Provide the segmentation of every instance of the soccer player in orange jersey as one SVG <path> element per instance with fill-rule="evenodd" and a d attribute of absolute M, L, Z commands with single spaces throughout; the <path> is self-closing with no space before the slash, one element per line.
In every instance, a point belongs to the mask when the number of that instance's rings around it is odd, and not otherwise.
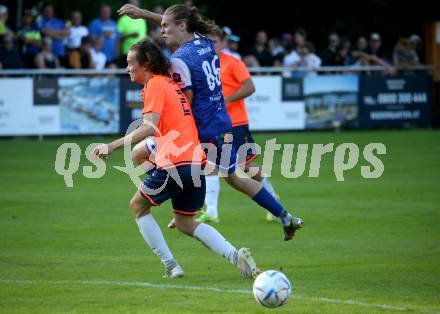
<path fill-rule="evenodd" d="M 154 156 L 155 168 L 131 199 L 130 206 L 144 240 L 166 267 L 165 277 L 170 278 L 182 277 L 184 273 L 182 267 L 177 263 L 166 242 L 159 226 L 150 212 L 151 206 L 157 206 L 167 200 L 171 199 L 177 229 L 183 233 L 195 238 L 219 255 L 225 258 L 240 270 L 241 274 L 246 277 L 256 276 L 259 272 L 249 250 L 245 247 L 238 250 L 231 244 L 214 228 L 206 224 L 197 222 L 193 219 L 196 213 L 203 205 L 205 193 L 205 179 L 202 165 L 205 159 L 205 155 L 200 145 L 198 134 L 193 115 L 187 99 L 176 83 L 169 76 L 169 62 L 162 53 L 159 47 L 149 40 L 145 39 L 132 46 L 127 57 L 127 70 L 132 81 L 144 84 L 144 107 L 143 114 L 144 124 L 126 136 L 107 144 L 100 145 L 94 149 L 93 155 L 99 158 L 104 158 L 117 149 L 122 147 L 127 139 L 136 144 L 154 135 L 157 145 Z"/>
<path fill-rule="evenodd" d="M 249 96 L 255 92 L 255 87 L 250 74 L 245 64 L 240 60 L 223 52 L 226 42 L 226 35 L 222 29 L 218 28 L 212 33 L 206 36 L 213 41 L 215 46 L 216 52 L 220 59 L 220 76 L 228 114 L 231 118 L 233 127 L 232 132 L 234 141 L 238 148 L 244 144 L 254 144 L 254 141 L 249 130 L 249 121 L 247 111 L 245 105 L 245 98 Z M 215 175 L 210 175 L 206 177 L 206 192 L 205 201 L 207 208 L 196 220 L 200 222 L 218 222 L 218 199 L 220 188 L 219 176 Z M 261 169 L 253 161 L 258 156 L 250 149 L 248 149 L 245 156 L 239 156 L 239 160 L 246 173 L 248 173 L 250 166 L 259 170 L 252 178 L 262 183 L 265 188 L 275 197 L 277 197 L 273 187 L 270 181 L 263 173 Z M 269 212 L 267 212 L 267 220 L 273 220 L 277 219 Z"/>

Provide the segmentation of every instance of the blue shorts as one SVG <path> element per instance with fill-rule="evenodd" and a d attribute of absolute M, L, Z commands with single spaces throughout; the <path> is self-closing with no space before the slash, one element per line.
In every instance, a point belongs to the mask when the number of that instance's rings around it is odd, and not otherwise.
<path fill-rule="evenodd" d="M 205 149 L 205 154 L 206 152 L 208 162 L 215 165 L 218 170 L 223 172 L 227 171 L 228 174 L 234 173 L 236 168 L 237 160 L 237 149 L 235 143 L 235 138 L 233 139 L 232 133 L 223 133 L 219 135 L 204 142 L 200 141 L 205 144 L 212 145 L 216 148 L 216 154 L 211 154 L 209 149 Z"/>
<path fill-rule="evenodd" d="M 256 145 L 254 140 L 251 135 L 249 128 L 249 125 L 243 125 L 237 126 L 232 128 L 233 139 L 238 153 L 241 153 L 240 151 L 240 147 L 245 144 L 249 147 L 254 147 L 254 149 L 249 148 L 245 151 L 243 151 L 243 156 L 239 155 L 238 158 L 240 166 L 246 165 L 252 162 L 258 155 L 254 153 L 255 151 L 255 147 Z"/>
<path fill-rule="evenodd" d="M 153 206 L 157 206 L 169 199 L 171 199 L 174 212 L 185 215 L 195 215 L 197 211 L 201 209 L 204 203 L 206 183 L 202 167 L 195 165 L 184 165 L 178 167 L 165 170 L 155 168 L 149 176 L 147 176 L 139 190 L 142 196 L 148 200 Z M 172 176 L 179 178 L 182 185 L 181 187 Z"/>

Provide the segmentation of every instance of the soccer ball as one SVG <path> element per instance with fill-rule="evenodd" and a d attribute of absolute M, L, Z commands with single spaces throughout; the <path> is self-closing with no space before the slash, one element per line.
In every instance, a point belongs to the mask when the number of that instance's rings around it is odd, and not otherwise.
<path fill-rule="evenodd" d="M 256 300 L 262 305 L 266 307 L 272 308 L 279 307 L 285 304 L 289 298 L 291 293 L 292 287 L 288 278 L 281 272 L 273 270 L 268 270 L 258 275 L 254 283 L 253 288 L 253 293 Z"/>

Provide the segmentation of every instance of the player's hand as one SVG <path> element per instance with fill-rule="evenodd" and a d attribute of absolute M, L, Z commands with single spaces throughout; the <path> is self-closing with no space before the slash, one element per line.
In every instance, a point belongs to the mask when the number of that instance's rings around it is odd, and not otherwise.
<path fill-rule="evenodd" d="M 134 19 L 138 19 L 143 17 L 143 10 L 136 6 L 132 4 L 125 4 L 117 11 L 119 15 L 124 15 L 124 14 Z"/>
<path fill-rule="evenodd" d="M 103 144 L 96 146 L 92 153 L 92 157 L 103 159 L 104 159 L 108 156 L 113 152 L 111 145 Z"/>

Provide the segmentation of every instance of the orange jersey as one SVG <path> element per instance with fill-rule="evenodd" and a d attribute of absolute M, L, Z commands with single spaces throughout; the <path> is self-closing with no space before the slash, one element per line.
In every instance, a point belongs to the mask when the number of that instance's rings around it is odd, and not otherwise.
<path fill-rule="evenodd" d="M 187 99 L 184 94 L 173 80 L 162 75 L 154 75 L 144 87 L 144 108 L 143 113 L 154 112 L 160 114 L 160 117 L 155 136 L 157 144 L 157 148 L 155 156 L 155 162 L 158 168 L 166 168 L 190 164 L 199 164 L 204 162 L 205 156 L 201 148 L 195 123 L 191 109 Z"/>
<path fill-rule="evenodd" d="M 224 98 L 232 94 L 241 88 L 243 82 L 251 77 L 246 65 L 240 60 L 232 56 L 222 53 L 220 57 L 220 76 L 222 84 Z M 232 121 L 233 127 L 241 125 L 245 125 L 249 123 L 247 112 L 244 99 L 243 99 L 226 104 L 227 111 Z"/>

